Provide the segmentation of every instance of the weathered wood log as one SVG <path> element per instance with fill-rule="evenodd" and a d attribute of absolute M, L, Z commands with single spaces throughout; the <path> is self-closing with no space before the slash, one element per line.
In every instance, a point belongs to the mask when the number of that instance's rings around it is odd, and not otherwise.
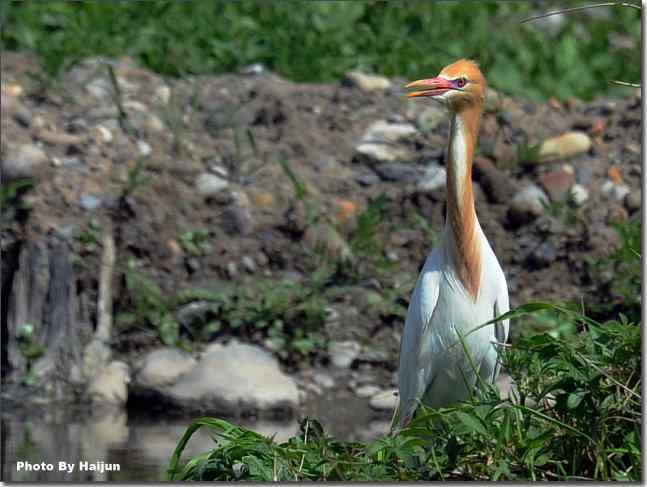
<path fill-rule="evenodd" d="M 81 364 L 83 347 L 92 330 L 82 330 L 82 325 L 77 318 L 78 308 L 75 273 L 71 259 L 73 252 L 68 241 L 51 233 L 41 240 L 22 244 L 18 259 L 18 267 L 15 271 L 9 293 L 6 325 L 8 342 L 7 347 L 8 360 L 14 379 L 19 379 L 30 371 L 38 386 L 42 386 L 47 398 L 60 399 L 68 395 L 66 389 L 81 382 Z"/>

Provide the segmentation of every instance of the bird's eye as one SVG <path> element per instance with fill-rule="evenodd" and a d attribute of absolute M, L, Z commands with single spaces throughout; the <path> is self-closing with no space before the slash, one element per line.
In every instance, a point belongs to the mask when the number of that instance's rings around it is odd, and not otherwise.
<path fill-rule="evenodd" d="M 456 84 L 459 88 L 463 88 L 466 84 L 467 81 L 466 78 L 462 77 L 456 80 Z"/>

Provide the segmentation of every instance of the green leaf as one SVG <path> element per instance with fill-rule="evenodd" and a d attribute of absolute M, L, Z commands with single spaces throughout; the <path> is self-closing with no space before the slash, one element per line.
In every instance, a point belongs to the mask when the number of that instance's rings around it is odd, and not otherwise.
<path fill-rule="evenodd" d="M 587 394 L 586 391 L 578 391 L 573 393 L 569 394 L 567 401 L 567 405 L 568 409 L 575 409 L 578 407 L 582 400 L 585 396 Z"/>
<path fill-rule="evenodd" d="M 484 436 L 487 436 L 487 431 L 479 418 L 475 416 L 473 416 L 461 411 L 457 411 L 455 414 L 460 421 L 471 430 L 476 432 Z"/>

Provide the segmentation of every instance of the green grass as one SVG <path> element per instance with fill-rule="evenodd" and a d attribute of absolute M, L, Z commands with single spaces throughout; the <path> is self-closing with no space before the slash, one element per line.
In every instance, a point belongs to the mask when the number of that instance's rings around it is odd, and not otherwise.
<path fill-rule="evenodd" d="M 570 322 L 582 332 L 566 341 L 546 334 L 528 335 L 503 352 L 503 360 L 518 386 L 518 396 L 513 400 L 501 398 L 494 387 L 478 389 L 470 400 L 450 408 L 423 411 L 407 428 L 394 435 L 387 435 L 370 443 L 342 442 L 327 436 L 317 420 L 305 419 L 300 434 L 282 443 L 216 418 L 202 418 L 195 421 L 181 439 L 170 461 L 169 480 L 238 480 L 242 481 L 333 480 L 353 481 L 410 480 L 639 480 L 641 476 L 641 349 L 640 326 L 623 318 L 602 324 L 561 307 L 537 303 L 523 306 L 509 313 L 513 317 L 551 310 L 560 320 Z M 182 462 L 182 452 L 194 432 L 201 428 L 208 428 L 214 439 L 214 449 Z"/>
<path fill-rule="evenodd" d="M 610 79 L 640 82 L 640 12 L 632 8 L 613 7 L 569 15 L 554 35 L 542 27 L 543 21 L 519 24 L 524 17 L 564 6 L 563 2 L 427 2 L 419 1 L 397 2 L 311 2 L 288 0 L 280 2 L 247 1 L 243 2 L 216 1 L 84 2 L 51 1 L 47 2 L 3 2 L 0 11 L 2 49 L 31 51 L 38 55 L 47 73 L 54 75 L 88 56 L 132 56 L 149 68 L 165 75 L 177 76 L 231 72 L 258 61 L 284 76 L 299 81 L 338 81 L 347 70 L 355 69 L 414 79 L 437 72 L 440 67 L 460 57 L 473 57 L 481 63 L 492 86 L 505 92 L 529 98 L 542 98 L 552 95 L 561 99 L 574 95 L 585 99 L 604 93 L 627 93 L 627 88 L 609 86 Z M 614 36 L 625 36 L 635 47 L 613 41 Z M 587 3 L 568 1 L 568 7 Z"/>

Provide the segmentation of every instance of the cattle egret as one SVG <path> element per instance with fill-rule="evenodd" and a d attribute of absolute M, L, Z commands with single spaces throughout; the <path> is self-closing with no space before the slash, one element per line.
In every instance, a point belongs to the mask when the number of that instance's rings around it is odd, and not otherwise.
<path fill-rule="evenodd" d="M 470 389 L 476 384 L 479 375 L 484 380 L 494 384 L 500 367 L 494 342 L 506 342 L 509 326 L 507 319 L 488 326 L 478 327 L 509 310 L 508 288 L 503 271 L 479 224 L 475 210 L 471 176 L 473 156 L 479 129 L 485 94 L 486 82 L 477 65 L 472 61 L 461 59 L 445 67 L 437 77 L 412 82 L 406 86 L 418 90 L 408 93 L 408 97 L 428 97 L 443 104 L 449 111 L 451 119 L 447 166 L 447 202 L 446 221 L 440 242 L 428 256 L 419 276 L 409 304 L 400 351 L 399 376 L 399 405 L 392 424 L 398 428 L 407 426 L 420 403 L 433 408 L 444 407 L 468 398 Z"/>

